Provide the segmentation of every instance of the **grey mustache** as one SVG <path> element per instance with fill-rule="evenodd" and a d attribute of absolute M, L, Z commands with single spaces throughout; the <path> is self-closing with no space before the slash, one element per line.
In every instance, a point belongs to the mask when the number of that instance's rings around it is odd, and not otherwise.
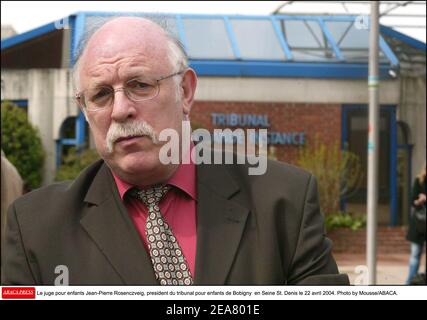
<path fill-rule="evenodd" d="M 159 142 L 156 134 L 154 130 L 147 122 L 143 121 L 131 121 L 133 122 L 121 123 L 113 122 L 110 127 L 107 133 L 106 141 L 107 147 L 107 151 L 112 154 L 114 144 L 118 139 L 136 136 L 146 136 L 150 138 L 154 144 L 158 144 Z"/>

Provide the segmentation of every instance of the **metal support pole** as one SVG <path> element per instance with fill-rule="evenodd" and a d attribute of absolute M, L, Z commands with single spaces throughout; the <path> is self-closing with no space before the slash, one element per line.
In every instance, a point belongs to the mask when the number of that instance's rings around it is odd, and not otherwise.
<path fill-rule="evenodd" d="M 368 159 L 367 214 L 367 264 L 369 272 L 369 285 L 376 285 L 376 245 L 377 223 L 378 201 L 378 166 L 379 144 L 379 85 L 378 68 L 379 46 L 379 1 L 371 1 L 370 33 L 369 44 L 369 75 L 368 79 L 369 95 L 368 149 Z"/>

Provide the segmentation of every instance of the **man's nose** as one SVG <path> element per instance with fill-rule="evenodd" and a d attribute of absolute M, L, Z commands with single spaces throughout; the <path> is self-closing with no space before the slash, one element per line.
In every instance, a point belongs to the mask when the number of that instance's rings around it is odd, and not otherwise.
<path fill-rule="evenodd" d="M 123 88 L 119 88 L 113 92 L 112 111 L 111 118 L 118 122 L 122 122 L 127 120 L 127 119 L 135 117 L 136 113 L 135 102 L 131 101 L 127 96 Z"/>

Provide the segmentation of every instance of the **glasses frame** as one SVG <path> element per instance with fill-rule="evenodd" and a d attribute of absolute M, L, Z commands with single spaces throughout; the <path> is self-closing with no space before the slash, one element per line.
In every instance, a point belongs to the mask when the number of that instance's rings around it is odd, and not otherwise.
<path fill-rule="evenodd" d="M 161 77 L 155 80 L 156 84 L 156 88 L 157 92 L 152 97 L 139 99 L 135 99 L 131 97 L 126 86 L 130 82 L 139 78 L 133 78 L 127 81 L 126 80 L 126 85 L 115 89 L 111 87 L 107 86 L 99 86 L 100 89 L 104 87 L 110 89 L 112 94 L 112 99 L 108 106 L 98 108 L 94 109 L 90 109 L 85 105 L 83 97 L 85 92 L 89 89 L 83 90 L 75 94 L 75 98 L 79 106 L 84 109 L 90 111 L 94 112 L 108 109 L 112 105 L 114 101 L 115 93 L 119 91 L 123 91 L 128 99 L 135 102 L 139 102 L 154 99 L 159 95 L 160 91 L 160 81 L 168 79 L 180 74 L 185 73 L 186 69 L 179 71 L 166 76 Z"/>

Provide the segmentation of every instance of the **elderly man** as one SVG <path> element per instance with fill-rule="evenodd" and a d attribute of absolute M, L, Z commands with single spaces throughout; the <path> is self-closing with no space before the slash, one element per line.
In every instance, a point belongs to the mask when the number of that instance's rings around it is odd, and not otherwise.
<path fill-rule="evenodd" d="M 2 278 L 4 284 L 136 285 L 219 285 L 348 284 L 348 276 L 339 274 L 331 252 L 331 242 L 324 236 L 323 221 L 319 210 L 315 178 L 303 170 L 277 162 L 268 162 L 267 172 L 260 176 L 248 176 L 246 164 L 217 165 L 162 163 L 158 154 L 164 144 L 158 138 L 162 129 L 173 129 L 180 133 L 180 144 L 184 143 L 181 131 L 182 121 L 188 119 L 196 90 L 197 78 L 195 72 L 187 66 L 186 56 L 179 43 L 156 24 L 148 20 L 134 17 L 120 17 L 105 23 L 89 39 L 76 65 L 77 100 L 89 123 L 101 160 L 88 167 L 73 182 L 52 185 L 22 197 L 11 206 L 9 213 L 4 274 Z"/>

